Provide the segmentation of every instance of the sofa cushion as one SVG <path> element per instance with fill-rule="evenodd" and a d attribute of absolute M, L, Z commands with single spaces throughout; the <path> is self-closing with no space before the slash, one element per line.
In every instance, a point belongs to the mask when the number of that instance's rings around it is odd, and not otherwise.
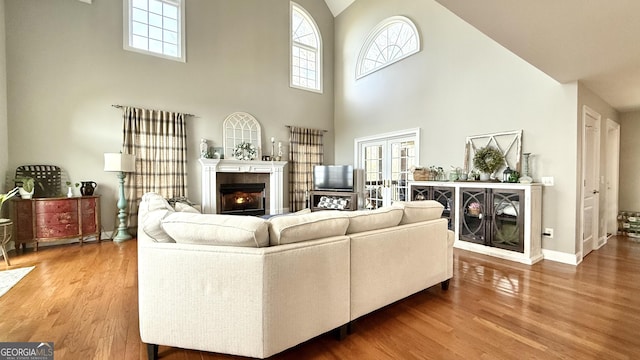
<path fill-rule="evenodd" d="M 200 213 L 201 212 L 189 204 L 182 202 L 176 202 L 174 207 L 175 211 L 180 212 Z"/>
<path fill-rule="evenodd" d="M 323 238 L 327 237 L 344 235 L 349 224 L 349 220 L 343 212 L 339 211 L 330 210 L 328 211 L 321 211 L 304 214 L 297 214 L 286 216 L 280 216 L 269 219 L 269 235 L 271 245 L 279 245 Z"/>
<path fill-rule="evenodd" d="M 396 206 L 389 207 L 384 207 L 373 210 L 362 210 L 347 212 L 347 216 L 349 217 L 349 225 L 345 234 L 349 234 L 374 230 L 396 226 L 400 223 L 403 215 L 403 208 Z"/>
<path fill-rule="evenodd" d="M 399 201 L 394 201 L 393 204 L 403 208 L 403 215 L 400 224 L 407 224 L 437 219 L 441 217 L 444 206 L 435 200 L 427 200 L 423 201 L 411 201 L 407 202 Z"/>
<path fill-rule="evenodd" d="M 264 247 L 269 245 L 269 234 L 267 221 L 258 217 L 246 216 L 191 213 L 189 212 L 175 212 L 166 216 L 162 221 L 162 227 L 166 233 L 170 236 L 178 243 L 248 247 Z"/>
<path fill-rule="evenodd" d="M 143 195 L 141 203 L 138 210 L 138 217 L 143 232 L 153 240 L 159 242 L 170 243 L 175 241 L 161 228 L 161 221 L 168 215 L 174 212 L 173 209 L 164 197 L 156 193 L 147 193 Z"/>

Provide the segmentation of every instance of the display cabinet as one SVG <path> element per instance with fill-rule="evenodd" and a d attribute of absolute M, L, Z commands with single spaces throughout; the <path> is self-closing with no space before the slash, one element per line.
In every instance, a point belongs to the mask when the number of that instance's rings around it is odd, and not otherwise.
<path fill-rule="evenodd" d="M 541 226 L 542 188 L 541 184 L 531 184 L 461 181 L 457 182 L 424 181 L 415 181 L 409 183 L 412 200 L 429 199 L 438 200 L 444 205 L 445 198 L 449 203 L 450 212 L 443 211 L 443 217 L 448 217 L 455 234 L 454 247 L 532 265 L 543 258 L 541 246 L 542 230 Z"/>
<path fill-rule="evenodd" d="M 435 200 L 444 206 L 442 217 L 448 219 L 448 227 L 450 230 L 454 230 L 456 217 L 455 210 L 455 186 L 438 186 L 410 183 L 409 190 L 410 188 L 410 200 L 414 201 L 427 200 Z"/>

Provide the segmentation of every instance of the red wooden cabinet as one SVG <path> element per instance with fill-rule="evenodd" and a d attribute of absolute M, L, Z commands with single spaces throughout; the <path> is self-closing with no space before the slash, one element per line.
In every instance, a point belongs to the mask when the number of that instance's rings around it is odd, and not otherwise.
<path fill-rule="evenodd" d="M 100 242 L 100 231 L 99 196 L 84 196 L 82 197 L 58 198 L 14 199 L 12 203 L 11 217 L 14 222 L 14 236 L 16 248 L 27 243 L 35 242 L 37 250 L 39 242 L 78 237 L 81 244 L 85 237 L 95 235 Z"/>

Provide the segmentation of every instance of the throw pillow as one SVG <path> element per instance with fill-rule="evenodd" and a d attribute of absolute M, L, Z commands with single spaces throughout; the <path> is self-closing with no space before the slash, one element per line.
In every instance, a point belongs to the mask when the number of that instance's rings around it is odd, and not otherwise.
<path fill-rule="evenodd" d="M 407 202 L 399 201 L 394 201 L 392 204 L 403 208 L 403 215 L 400 224 L 406 224 L 437 219 L 441 217 L 444 206 L 435 200 L 427 200 L 423 201 L 411 201 Z"/>
<path fill-rule="evenodd" d="M 350 201 L 346 198 L 335 197 L 321 196 L 320 200 L 317 207 L 321 208 L 343 210 L 348 207 Z"/>
<path fill-rule="evenodd" d="M 182 212 L 197 213 L 201 213 L 197 209 L 190 205 L 186 203 L 180 202 L 176 202 L 174 207 L 176 212 Z"/>

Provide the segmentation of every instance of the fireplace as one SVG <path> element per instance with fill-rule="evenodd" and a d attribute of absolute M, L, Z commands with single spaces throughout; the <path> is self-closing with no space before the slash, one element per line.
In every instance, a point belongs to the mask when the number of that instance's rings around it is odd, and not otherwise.
<path fill-rule="evenodd" d="M 249 215 L 256 216 L 265 215 L 265 183 L 239 183 L 235 184 L 220 184 L 220 214 L 243 215 Z"/>

